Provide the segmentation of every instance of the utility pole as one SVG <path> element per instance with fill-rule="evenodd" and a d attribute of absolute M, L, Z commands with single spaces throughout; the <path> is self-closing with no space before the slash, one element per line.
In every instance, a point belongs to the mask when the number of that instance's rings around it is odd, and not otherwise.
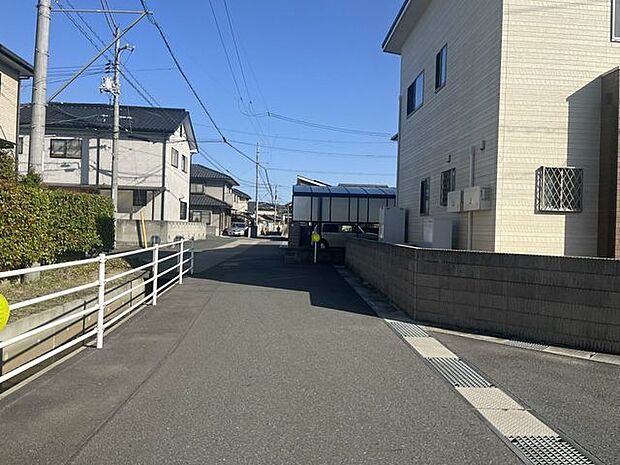
<path fill-rule="evenodd" d="M 51 14 L 51 0 L 39 0 L 37 8 L 37 21 L 35 53 L 33 87 L 32 94 L 32 107 L 29 149 L 29 158 L 28 167 L 29 171 L 42 174 L 43 170 L 43 161 L 45 140 L 46 112 L 47 75 L 49 55 L 49 45 Z"/>
<path fill-rule="evenodd" d="M 274 204 L 274 225 L 276 225 L 277 221 L 277 204 L 278 200 L 277 189 L 277 184 L 275 187 L 275 194 L 274 199 L 275 197 Z"/>
<path fill-rule="evenodd" d="M 118 163 L 119 147 L 120 125 L 120 55 L 121 51 L 120 40 L 120 30 L 116 26 L 115 31 L 114 71 L 113 78 L 114 82 L 112 91 L 113 95 L 113 131 L 111 173 L 111 194 L 113 206 L 113 211 L 115 220 L 118 212 Z"/>
<path fill-rule="evenodd" d="M 258 213 L 259 205 L 259 179 L 260 157 L 260 146 L 257 142 L 256 151 L 256 155 L 255 190 L 255 218 L 256 236 L 258 237 L 259 217 Z"/>

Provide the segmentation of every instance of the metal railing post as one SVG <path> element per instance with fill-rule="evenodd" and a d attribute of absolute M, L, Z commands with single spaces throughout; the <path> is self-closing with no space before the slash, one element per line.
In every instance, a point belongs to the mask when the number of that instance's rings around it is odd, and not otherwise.
<path fill-rule="evenodd" d="M 103 349 L 104 328 L 105 306 L 105 272 L 106 258 L 105 254 L 99 254 L 99 274 L 98 281 L 99 285 L 98 290 L 98 302 L 97 325 L 97 336 L 96 345 L 97 349 Z"/>
<path fill-rule="evenodd" d="M 194 252 L 195 245 L 195 241 L 192 240 L 191 246 L 190 257 L 190 275 L 193 275 L 194 273 L 194 266 L 195 250 Z"/>
<path fill-rule="evenodd" d="M 184 239 L 181 239 L 179 249 L 179 269 L 178 284 L 181 285 L 183 281 L 183 271 L 184 251 Z"/>
<path fill-rule="evenodd" d="M 153 289 L 152 306 L 156 306 L 157 304 L 158 282 L 159 266 L 158 267 L 159 261 L 159 245 L 160 244 L 156 243 L 153 250 L 153 266 L 152 270 L 153 276 Z"/>

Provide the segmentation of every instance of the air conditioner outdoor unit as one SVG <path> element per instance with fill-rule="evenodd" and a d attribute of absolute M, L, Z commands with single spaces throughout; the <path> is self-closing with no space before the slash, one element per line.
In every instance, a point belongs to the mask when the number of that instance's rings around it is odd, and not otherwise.
<path fill-rule="evenodd" d="M 452 213 L 456 213 L 461 212 L 462 208 L 463 200 L 463 191 L 459 190 L 453 191 L 448 193 L 447 212 Z"/>
<path fill-rule="evenodd" d="M 492 208 L 491 201 L 491 188 L 478 186 L 465 189 L 463 192 L 463 211 L 468 211 L 489 210 Z"/>

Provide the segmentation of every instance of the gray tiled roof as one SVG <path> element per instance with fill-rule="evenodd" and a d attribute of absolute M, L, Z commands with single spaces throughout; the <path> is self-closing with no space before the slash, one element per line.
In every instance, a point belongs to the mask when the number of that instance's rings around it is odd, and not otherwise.
<path fill-rule="evenodd" d="M 233 189 L 233 192 L 239 196 L 240 197 L 246 199 L 251 199 L 251 196 L 242 191 L 238 189 Z"/>
<path fill-rule="evenodd" d="M 226 174 L 201 165 L 195 164 L 191 164 L 191 180 L 194 181 L 217 180 L 221 180 L 230 184 L 234 186 L 239 186 L 238 182 L 230 176 Z"/>
<path fill-rule="evenodd" d="M 206 194 L 190 194 L 190 208 L 200 209 L 203 208 L 212 208 L 231 209 L 232 207 L 228 203 Z"/>
<path fill-rule="evenodd" d="M 53 128 L 84 129 L 90 129 L 111 131 L 113 123 L 113 107 L 110 105 L 90 103 L 52 103 L 48 104 L 46 115 L 46 125 Z M 128 131 L 147 132 L 170 134 L 174 133 L 188 116 L 188 112 L 184 109 L 162 108 L 134 106 L 120 106 L 120 118 L 121 131 L 128 132 Z M 31 105 L 22 105 L 20 116 L 20 126 L 29 126 L 31 119 Z"/>

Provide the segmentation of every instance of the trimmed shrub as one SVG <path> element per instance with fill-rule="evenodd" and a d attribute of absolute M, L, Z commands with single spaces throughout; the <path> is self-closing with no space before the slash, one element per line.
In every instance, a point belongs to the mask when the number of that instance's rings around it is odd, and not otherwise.
<path fill-rule="evenodd" d="M 113 217 L 111 200 L 107 197 L 94 194 L 78 193 L 49 189 L 40 186 L 6 182 L 0 182 L 0 270 L 11 269 L 28 266 L 35 262 L 50 263 L 69 257 L 77 257 L 111 248 L 113 241 Z"/>

